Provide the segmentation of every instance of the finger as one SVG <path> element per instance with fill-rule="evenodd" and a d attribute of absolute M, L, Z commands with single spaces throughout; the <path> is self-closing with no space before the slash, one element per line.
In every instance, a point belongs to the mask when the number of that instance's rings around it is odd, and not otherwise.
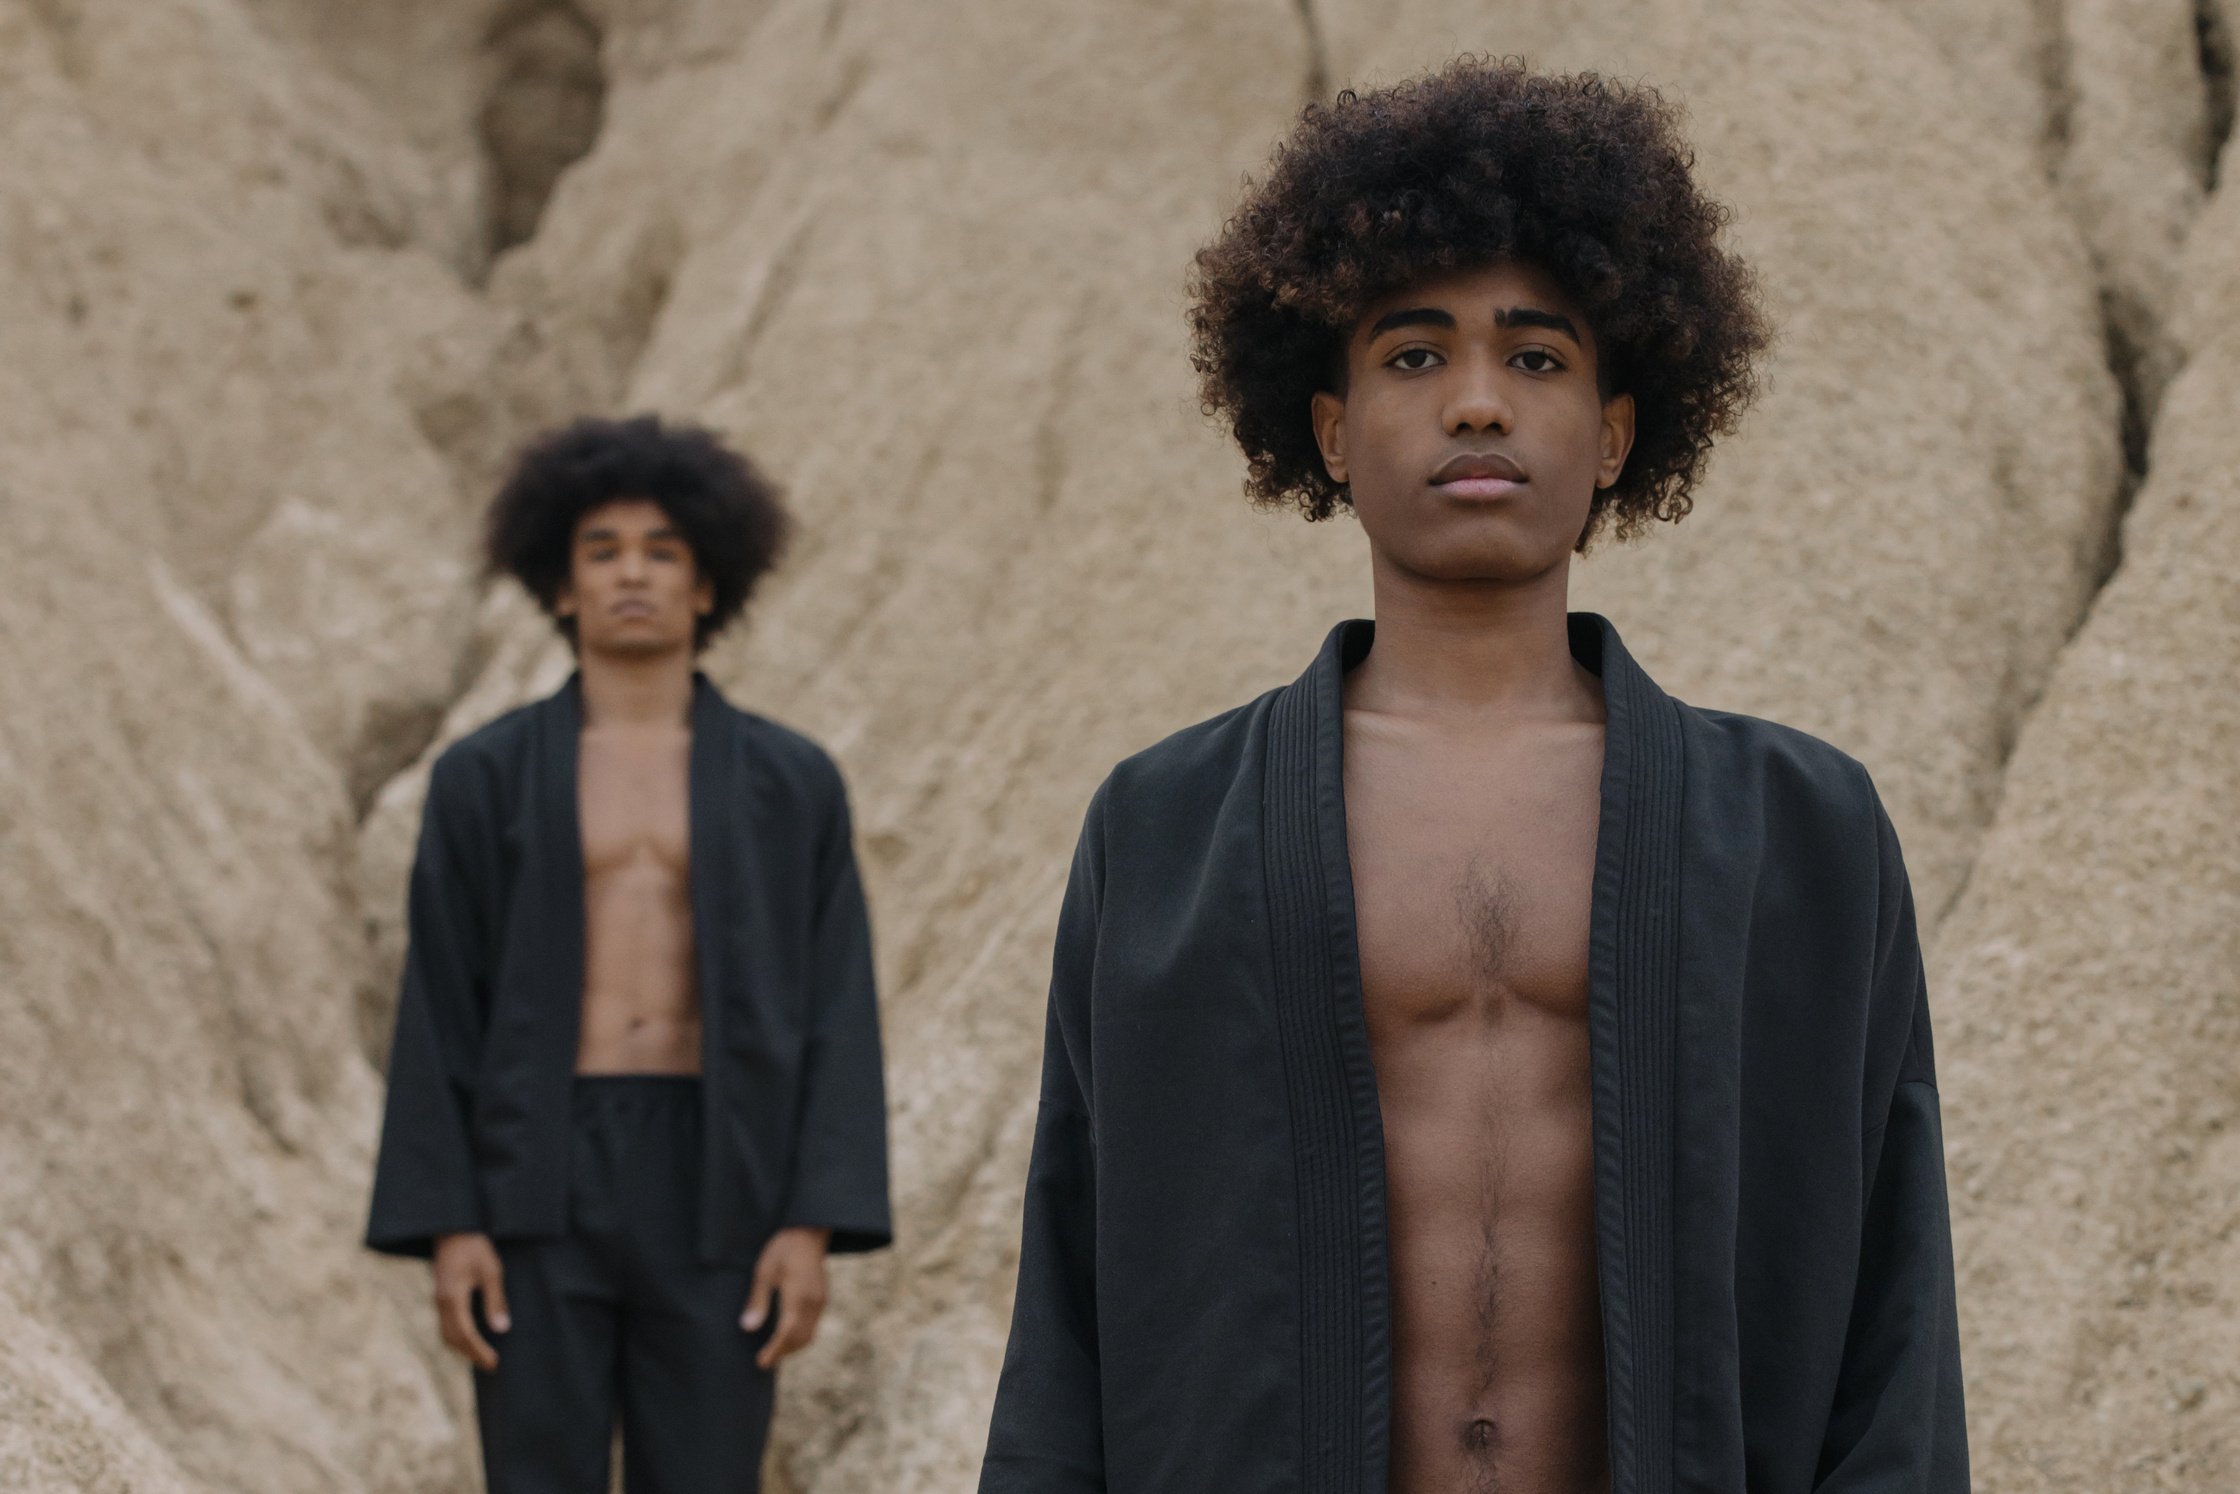
<path fill-rule="evenodd" d="M 780 1360 L 806 1347 L 814 1336 L 819 1309 L 803 1292 L 781 1293 L 779 1300 L 779 1318 L 776 1330 L 758 1357 L 758 1364 L 765 1369 L 771 1368 Z"/>
<path fill-rule="evenodd" d="M 485 1316 L 492 1330 L 502 1334 L 510 1330 L 510 1319 L 504 1287 L 504 1270 L 501 1262 L 494 1255 L 489 1261 L 481 1283 Z"/>
<path fill-rule="evenodd" d="M 435 1301 L 438 1317 L 439 1335 L 442 1343 L 448 1348 L 464 1356 L 467 1350 L 458 1335 L 455 1319 L 447 1299 L 440 1296 Z"/>
<path fill-rule="evenodd" d="M 496 1369 L 497 1355 L 475 1324 L 469 1300 L 464 1294 L 445 1298 L 443 1305 L 443 1337 L 447 1345 L 484 1371 Z"/>
<path fill-rule="evenodd" d="M 767 1270 L 758 1267 L 754 1276 L 747 1305 L 741 1320 L 742 1327 L 750 1332 L 759 1330 L 767 1318 L 774 1287 L 772 1276 Z"/>
<path fill-rule="evenodd" d="M 468 1357 L 477 1368 L 485 1372 L 495 1371 L 498 1364 L 498 1356 L 495 1349 L 470 1322 L 465 1331 L 468 1339 Z"/>
<path fill-rule="evenodd" d="M 778 1303 L 779 1313 L 778 1321 L 771 1335 L 756 1356 L 757 1366 L 765 1370 L 771 1369 L 792 1350 L 787 1341 L 789 1326 L 785 1297 L 781 1296 Z"/>
<path fill-rule="evenodd" d="M 757 1355 L 757 1365 L 768 1370 L 791 1351 L 789 1339 L 796 1326 L 796 1311 L 793 1292 L 780 1292 L 777 1298 L 777 1322 L 769 1338 Z"/>

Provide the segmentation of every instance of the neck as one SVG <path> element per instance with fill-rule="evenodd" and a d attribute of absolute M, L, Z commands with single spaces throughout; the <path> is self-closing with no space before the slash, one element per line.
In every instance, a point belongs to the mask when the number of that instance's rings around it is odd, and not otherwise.
<path fill-rule="evenodd" d="M 1347 700 L 1353 708 L 1404 715 L 1444 717 L 1498 716 L 1506 720 L 1599 718 L 1599 682 L 1571 656 L 1568 631 L 1568 560 L 1525 582 L 1442 581 L 1407 572 L 1379 555 L 1373 561 L 1376 632 L 1370 654 L 1348 675 Z"/>
<path fill-rule="evenodd" d="M 585 727 L 682 725 L 689 721 L 694 682 L 694 657 L 689 650 L 639 656 L 584 652 L 578 662 Z"/>

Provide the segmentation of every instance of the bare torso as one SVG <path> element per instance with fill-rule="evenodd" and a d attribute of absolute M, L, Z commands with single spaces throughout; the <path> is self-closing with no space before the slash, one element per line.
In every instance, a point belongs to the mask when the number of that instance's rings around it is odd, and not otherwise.
<path fill-rule="evenodd" d="M 1390 1494 L 1598 1494 L 1609 1487 L 1593 1210 L 1587 1010 L 1589 921 L 1603 736 L 1599 718 L 1468 728 L 1358 710 L 1349 687 L 1344 778 L 1367 1019 L 1381 1100 L 1387 1158 L 1394 1353 Z"/>
<path fill-rule="evenodd" d="M 681 725 L 588 727 L 580 739 L 578 793 L 585 880 L 585 972 L 577 1063 L 578 1073 L 698 1073 L 701 1024 L 689 879 L 689 729 Z"/>

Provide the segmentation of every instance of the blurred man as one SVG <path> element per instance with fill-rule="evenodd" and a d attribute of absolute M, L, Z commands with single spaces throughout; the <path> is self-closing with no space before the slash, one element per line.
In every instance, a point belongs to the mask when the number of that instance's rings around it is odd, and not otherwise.
<path fill-rule="evenodd" d="M 707 433 L 645 419 L 579 422 L 534 444 L 490 509 L 487 559 L 533 592 L 575 649 L 579 670 L 556 695 L 508 714 L 448 748 L 434 763 L 410 890 L 409 938 L 367 1242 L 377 1250 L 431 1257 L 443 1341 L 473 1363 L 488 1487 L 496 1494 L 605 1494 L 617 1420 L 631 1490 L 675 1494 L 757 1490 L 778 1361 L 811 1342 L 826 1294 L 826 1253 L 875 1249 L 890 1242 L 883 1087 L 869 931 L 840 776 L 808 739 L 730 705 L 694 666 L 700 648 L 739 613 L 780 550 L 787 524 L 775 490 Z"/>
<path fill-rule="evenodd" d="M 1765 332 L 1747 271 L 1715 241 L 1725 213 L 1696 189 L 1671 111 L 1649 91 L 1465 60 L 1436 75 L 1309 110 L 1217 241 L 1199 255 L 1192 323 L 1206 404 L 1229 417 L 1257 499 L 1321 518 L 1348 507 L 1367 535 L 1376 621 L 1339 624 L 1299 681 L 1122 762 L 1091 803 L 1060 920 L 1015 1312 L 980 1485 L 984 1493 L 1311 1494 L 1961 1493 L 1968 1483 L 1937 1099 L 1913 910 L 1895 836 L 1861 765 L 1800 732 L 1674 701 L 1633 662 L 1608 620 L 1566 610 L 1571 557 L 1598 535 L 1684 517 L 1711 444 L 1747 404 Z"/>

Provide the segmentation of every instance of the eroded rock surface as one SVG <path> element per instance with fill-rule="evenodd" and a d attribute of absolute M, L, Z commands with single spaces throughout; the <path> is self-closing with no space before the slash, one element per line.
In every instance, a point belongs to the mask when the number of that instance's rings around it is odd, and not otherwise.
<path fill-rule="evenodd" d="M 236 4 L 1 3 L 0 15 L 0 492 L 10 541 L 0 548 L 0 905 L 6 909 L 0 1043 L 0 1208 L 10 1345 L 0 1463 L 10 1487 L 401 1490 L 456 1484 L 471 1465 L 459 1438 L 460 1386 L 434 1372 L 417 1279 L 372 1269 L 353 1247 L 379 1091 L 350 1018 L 366 950 L 350 867 L 358 801 L 414 755 L 470 669 L 475 587 L 460 542 L 471 519 L 457 459 L 430 433 L 467 405 L 490 440 L 504 417 L 485 391 L 508 328 L 439 259 L 441 210 L 418 155 L 361 124 L 372 111 L 337 79 L 289 65 L 285 47 Z"/>
<path fill-rule="evenodd" d="M 1185 267 L 1304 98 L 1482 50 L 1645 79 L 1686 98 L 1694 141 L 1782 324 L 1767 396 L 1681 526 L 1592 558 L 1581 591 L 1687 699 L 1792 720 L 1866 760 L 1897 815 L 1935 942 L 1981 1486 L 2230 1488 L 2235 1177 L 2235 785 L 2224 699 L 2240 659 L 2229 404 L 2240 382 L 2240 199 L 2208 195 L 2230 95 L 2188 0 L 1814 4 L 1778 0 L 1454 3 L 795 0 L 409 0 L 0 0 L 0 492 L 26 540 L 0 550 L 1 683 L 20 707 L 0 720 L 0 1245 L 0 1482 L 65 1489 L 465 1489 L 473 1446 L 460 1373 L 433 1347 L 420 1274 L 354 1253 L 398 941 L 398 898 L 429 751 L 564 675 L 567 655 L 529 606 L 473 574 L 471 517 L 512 443 L 562 410 L 653 408 L 717 425 L 788 482 L 802 529 L 791 563 L 706 666 L 738 700 L 818 734 L 849 772 L 882 946 L 901 1248 L 840 1269 L 824 1342 L 787 1372 L 774 1470 L 793 1494 L 969 1489 L 1006 1325 L 1050 928 L 1081 806 L 1118 756 L 1296 674 L 1331 620 L 1367 609 L 1359 531 L 1252 513 L 1238 495 L 1239 462 L 1196 411 L 1180 321 Z"/>
<path fill-rule="evenodd" d="M 1989 1491 L 2118 1487 L 2216 1489 L 2240 1484 L 2240 1378 L 2231 1349 L 2240 1315 L 2240 837 L 2240 591 L 2240 436 L 2231 417 L 2240 379 L 2240 194 L 2227 187 L 2194 229 L 2184 277 L 2183 364 L 2154 430 L 2149 477 L 2123 527 L 2124 556 L 2019 741 L 1998 818 L 1936 952 L 1944 986 L 1940 1055 L 1950 1102 L 1964 1324 L 1973 1356 L 1969 1392 Z"/>

